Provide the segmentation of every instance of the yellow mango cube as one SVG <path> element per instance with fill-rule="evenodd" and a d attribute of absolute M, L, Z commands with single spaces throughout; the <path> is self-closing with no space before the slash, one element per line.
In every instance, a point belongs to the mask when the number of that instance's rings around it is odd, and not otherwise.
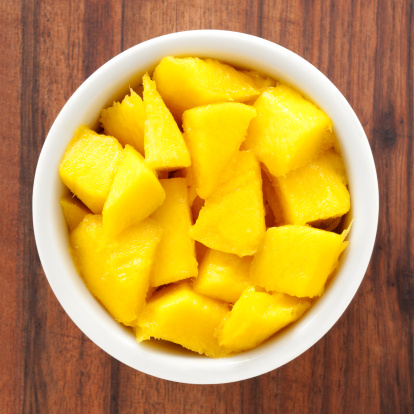
<path fill-rule="evenodd" d="M 170 171 L 190 166 L 191 162 L 189 152 L 183 138 L 182 134 L 169 110 L 165 105 L 157 90 L 155 82 L 151 80 L 148 74 L 145 74 L 143 78 L 144 91 L 143 92 L 146 117 L 145 128 L 145 158 L 148 165 L 153 169 Z"/>
<path fill-rule="evenodd" d="M 246 71 L 241 71 L 251 78 L 252 81 L 256 89 L 263 90 L 264 90 L 271 87 L 275 87 L 276 85 L 276 81 L 268 76 L 258 72 L 251 70 L 244 70 Z"/>
<path fill-rule="evenodd" d="M 115 138 L 103 135 L 99 135 L 84 125 L 78 128 L 74 136 L 70 142 L 65 152 L 59 168 L 60 177 L 63 183 L 94 213 L 100 213 L 107 197 L 118 166 L 119 161 L 122 156 L 122 146 Z"/>
<path fill-rule="evenodd" d="M 60 199 L 60 203 L 65 220 L 68 226 L 70 232 L 75 229 L 87 214 L 91 214 L 91 211 L 79 200 L 70 194 Z"/>
<path fill-rule="evenodd" d="M 282 293 L 275 293 L 271 294 L 262 292 L 256 292 L 254 287 L 250 287 L 245 290 L 230 312 L 223 321 L 216 333 L 220 344 L 224 349 L 230 353 L 235 353 L 255 348 L 278 331 L 298 319 L 311 305 L 310 300 L 304 299 L 300 299 L 286 295 Z"/>
<path fill-rule="evenodd" d="M 190 109 L 184 113 L 183 118 L 184 137 L 190 151 L 192 163 L 192 171 L 195 181 L 197 194 L 204 199 L 212 194 L 229 162 L 234 157 L 245 137 L 250 122 L 256 113 L 253 107 L 239 103 L 219 103 Z"/>
<path fill-rule="evenodd" d="M 340 235 L 322 230 L 312 228 L 308 226 L 287 225 L 282 227 L 268 228 L 262 246 L 255 256 L 251 268 L 251 276 L 252 284 L 263 287 L 268 291 L 275 291 L 299 297 L 312 297 L 319 296 L 323 293 L 325 284 L 329 276 L 337 264 L 339 256 L 349 243 L 344 241 L 347 231 Z"/>
<path fill-rule="evenodd" d="M 218 102 L 243 102 L 259 94 L 254 81 L 246 74 L 228 65 L 212 59 L 202 59 L 189 57 L 185 58 L 175 58 L 170 56 L 162 59 L 154 71 L 153 78 L 157 85 L 158 90 L 167 106 L 177 119 L 181 118 L 184 111 L 195 107 Z"/>
<path fill-rule="evenodd" d="M 166 193 L 166 197 L 164 203 L 153 213 L 151 217 L 160 224 L 163 229 L 163 233 L 160 244 L 157 251 L 156 257 L 151 276 L 151 286 L 158 286 L 197 276 L 198 271 L 198 267 L 195 255 L 195 250 L 194 241 L 190 238 L 189 233 L 191 225 L 191 215 L 188 200 L 187 184 L 185 178 L 173 178 L 159 180 Z"/>
<path fill-rule="evenodd" d="M 145 220 L 136 226 L 131 227 L 115 238 L 107 238 L 103 231 L 101 215 L 87 215 L 70 235 L 71 253 L 79 273 L 82 277 L 91 293 L 98 299 L 117 321 L 129 326 L 133 326 L 144 304 L 149 285 L 150 273 L 156 250 L 161 237 L 162 230 L 156 222 L 150 219 Z"/>
<path fill-rule="evenodd" d="M 252 152 L 246 151 L 240 151 L 222 175 L 222 181 L 211 196 L 205 200 L 205 204 L 201 210 L 197 220 L 189 232 L 192 238 L 215 250 L 236 254 L 241 257 L 255 254 L 265 233 L 265 224 L 262 188 L 261 171 L 258 161 Z"/>
<path fill-rule="evenodd" d="M 200 263 L 199 272 L 198 276 L 193 283 L 193 289 L 200 294 L 229 303 L 235 303 L 239 298 L 245 288 L 251 285 L 249 280 L 250 266 L 252 261 L 252 257 L 245 257 L 241 258 L 235 255 L 214 250 L 208 249 Z"/>
<path fill-rule="evenodd" d="M 350 207 L 350 195 L 346 186 L 347 181 L 346 176 L 345 167 L 340 156 L 333 149 L 325 152 L 319 157 L 307 165 L 292 171 L 288 173 L 285 177 L 281 176 L 274 179 L 276 192 L 282 208 L 286 224 L 304 224 L 316 221 L 331 219 L 341 217 L 349 211 Z"/>
<path fill-rule="evenodd" d="M 225 355 L 214 334 L 217 328 L 229 310 L 228 305 L 203 296 L 193 291 L 188 282 L 181 282 L 164 288 L 154 294 L 150 299 L 140 315 L 136 332 L 138 342 L 152 338 L 161 339 L 175 343 L 195 352 L 217 358 Z"/>
<path fill-rule="evenodd" d="M 108 236 L 114 236 L 120 233 L 129 226 L 136 224 L 148 217 L 164 202 L 165 196 L 165 192 L 156 175 L 146 164 L 141 154 L 136 151 L 133 147 L 126 145 L 116 174 L 107 199 L 103 208 L 103 226 L 105 231 Z"/>
<path fill-rule="evenodd" d="M 115 101 L 112 106 L 101 111 L 100 121 L 104 129 L 106 135 L 110 135 L 118 139 L 120 143 L 124 146 L 128 144 L 132 146 L 144 156 L 144 132 L 145 112 L 143 103 L 141 97 L 130 88 L 130 95 L 126 95 L 121 103 Z"/>
<path fill-rule="evenodd" d="M 290 171 L 305 165 L 324 151 L 335 145 L 335 138 L 332 132 L 332 122 L 326 114 L 309 101 L 303 98 L 299 92 L 283 84 L 279 84 L 274 88 L 265 90 L 254 104 L 257 114 L 250 124 L 247 137 L 244 143 L 244 148 L 254 151 L 258 157 L 266 166 L 272 175 L 277 177 L 285 175 Z"/>

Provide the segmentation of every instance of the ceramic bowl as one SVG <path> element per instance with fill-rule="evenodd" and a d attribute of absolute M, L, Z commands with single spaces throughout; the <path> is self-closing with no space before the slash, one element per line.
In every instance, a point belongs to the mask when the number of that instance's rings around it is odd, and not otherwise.
<path fill-rule="evenodd" d="M 356 293 L 368 266 L 376 237 L 379 204 L 377 176 L 372 155 L 366 135 L 356 115 L 342 94 L 318 69 L 296 54 L 278 45 L 254 36 L 233 32 L 212 30 L 183 32 L 166 35 L 138 44 L 115 57 L 101 67 L 82 84 L 61 110 L 46 139 L 37 166 L 33 192 L 33 216 L 35 237 L 41 262 L 47 278 L 58 300 L 74 323 L 95 343 L 110 355 L 134 369 L 161 378 L 184 383 L 211 384 L 232 382 L 258 376 L 284 365 L 307 350 L 326 334 L 344 312 Z M 174 348 L 137 343 L 132 332 L 118 324 L 92 296 L 77 273 L 69 253 L 68 234 L 59 203 L 60 198 L 65 190 L 59 178 L 58 167 L 66 147 L 78 126 L 82 124 L 96 125 L 100 110 L 133 79 L 137 79 L 167 55 L 209 57 L 219 59 L 234 65 L 259 71 L 295 87 L 327 113 L 332 120 L 347 169 L 354 221 L 349 237 L 350 245 L 342 256 L 339 269 L 323 296 L 300 320 L 254 350 L 224 359 L 213 359 L 178 351 Z"/>

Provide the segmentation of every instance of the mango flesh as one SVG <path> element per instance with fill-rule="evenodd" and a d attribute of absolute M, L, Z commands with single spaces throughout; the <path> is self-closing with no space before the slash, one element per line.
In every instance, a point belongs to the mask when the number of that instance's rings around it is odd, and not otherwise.
<path fill-rule="evenodd" d="M 131 227 L 115 238 L 107 238 L 102 227 L 102 215 L 87 215 L 70 235 L 71 253 L 79 273 L 82 277 L 91 293 L 98 299 L 117 321 L 129 326 L 134 326 L 137 318 L 145 303 L 145 299 L 149 285 L 150 272 L 157 247 L 161 237 L 162 230 L 156 222 L 150 219 L 145 220 L 136 226 Z"/>
<path fill-rule="evenodd" d="M 193 289 L 200 294 L 229 303 L 235 303 L 239 298 L 246 287 L 250 286 L 249 276 L 252 257 L 245 257 L 241 258 L 235 255 L 214 250 L 208 249 L 200 263 L 199 272 L 198 276 L 193 283 Z"/>
<path fill-rule="evenodd" d="M 170 171 L 190 166 L 191 162 L 189 153 L 183 138 L 182 134 L 169 110 L 165 105 L 157 90 L 155 82 L 151 80 L 147 73 L 143 78 L 144 91 L 143 92 L 146 117 L 145 126 L 145 158 L 148 165 L 152 168 L 158 170 L 166 170 Z"/>
<path fill-rule="evenodd" d="M 269 291 L 276 291 L 298 297 L 312 297 L 319 296 L 323 293 L 325 284 L 329 276 L 337 264 L 339 256 L 349 243 L 344 241 L 347 231 L 341 235 L 305 226 L 293 225 L 287 225 L 268 229 L 264 238 L 263 244 L 255 256 L 251 268 L 251 280 L 253 285 L 258 285 Z"/>
<path fill-rule="evenodd" d="M 70 190 L 74 194 L 94 213 L 101 213 L 103 208 L 104 203 L 108 195 L 120 160 L 122 156 L 122 146 L 115 138 L 103 135 L 99 135 L 84 125 L 78 128 L 74 136 L 70 142 L 65 152 L 59 168 L 59 172 L 61 180 Z"/>
<path fill-rule="evenodd" d="M 254 106 L 257 112 L 257 116 L 250 124 L 247 137 L 244 143 L 244 148 L 254 151 L 274 177 L 283 176 L 290 171 L 305 165 L 324 151 L 334 146 L 335 140 L 332 130 L 332 122 L 328 116 L 313 104 L 305 99 L 294 89 L 279 83 L 275 88 L 266 89 L 255 102 Z"/>
<path fill-rule="evenodd" d="M 102 213 L 104 230 L 108 236 L 115 236 L 131 225 L 136 224 L 148 217 L 151 214 L 164 202 L 165 196 L 165 192 L 154 172 L 147 166 L 141 154 L 136 151 L 133 147 L 126 145 L 121 160 Z"/>
<path fill-rule="evenodd" d="M 213 59 L 202 59 L 189 57 L 185 58 L 175 58 L 170 56 L 162 59 L 155 69 L 153 76 L 160 94 L 176 119 L 180 119 L 184 111 L 199 106 L 220 102 L 242 102 L 259 95 L 259 90 L 256 89 L 255 84 L 249 76 L 237 70 L 230 66 Z"/>
<path fill-rule="evenodd" d="M 349 229 L 340 235 L 329 232 L 338 226 L 350 207 L 346 173 L 329 117 L 291 88 L 255 71 L 238 70 L 212 59 L 166 57 L 159 63 L 152 80 L 147 73 L 143 78 L 142 98 L 132 90 L 122 101 L 102 111 L 100 120 L 107 136 L 97 134 L 84 126 L 78 130 L 62 161 L 61 177 L 76 189 L 78 198 L 64 197 L 61 204 L 70 233 L 71 251 L 75 263 L 88 288 L 118 321 L 133 328 L 139 342 L 151 338 L 165 339 L 211 357 L 222 357 L 254 348 L 276 332 L 300 317 L 311 304 L 310 298 L 322 295 L 328 277 L 338 264 L 338 257 L 348 244 L 344 240 Z M 95 206 L 93 216 L 85 202 Z"/>
<path fill-rule="evenodd" d="M 164 288 L 154 294 L 150 299 L 140 315 L 136 332 L 138 342 L 152 338 L 166 340 L 180 345 L 195 352 L 215 358 L 225 356 L 225 352 L 221 348 L 214 334 L 217 328 L 229 310 L 228 305 L 200 295 L 192 290 L 190 284 L 186 282 L 182 282 Z"/>
<path fill-rule="evenodd" d="M 265 225 L 261 173 L 260 166 L 254 154 L 248 151 L 240 151 L 223 174 L 222 181 L 213 194 L 205 200 L 205 204 L 200 211 L 197 221 L 190 230 L 191 237 L 210 248 L 224 252 L 236 254 L 241 257 L 251 255 L 256 252 L 265 233 Z"/>
<path fill-rule="evenodd" d="M 197 194 L 203 199 L 210 196 L 219 182 L 222 174 L 230 161 L 235 155 L 246 136 L 247 129 L 251 120 L 255 115 L 255 108 L 239 103 L 220 103 L 195 108 L 185 112 L 183 116 L 183 127 L 185 132 L 184 136 L 191 155 L 192 165 L 191 169 L 195 180 Z"/>
<path fill-rule="evenodd" d="M 144 134 L 145 112 L 143 103 L 141 97 L 130 88 L 130 95 L 126 95 L 122 102 L 114 102 L 112 106 L 101 111 L 100 121 L 104 129 L 105 134 L 115 137 L 124 146 L 128 144 L 132 146 L 144 156 Z"/>
<path fill-rule="evenodd" d="M 277 82 L 273 79 L 267 76 L 255 71 L 249 70 L 244 70 L 246 71 L 241 71 L 245 74 L 250 77 L 256 89 L 263 90 L 264 90 L 270 87 L 275 87 Z"/>
<path fill-rule="evenodd" d="M 66 196 L 61 198 L 60 201 L 61 208 L 70 232 L 75 229 L 87 214 L 91 214 L 91 211 L 78 199 L 71 195 Z"/>
<path fill-rule="evenodd" d="M 217 336 L 220 344 L 227 352 L 232 353 L 240 352 L 255 348 L 264 341 L 281 329 L 298 319 L 310 307 L 311 303 L 309 300 L 296 298 L 280 293 L 275 293 L 271 294 L 262 292 L 256 292 L 254 287 L 250 287 L 245 290 L 230 312 L 224 320 L 217 331 Z"/>
<path fill-rule="evenodd" d="M 165 191 L 166 195 L 164 203 L 151 216 L 163 229 L 163 233 L 160 244 L 158 248 L 151 276 L 151 286 L 158 286 L 197 276 L 198 272 L 198 267 L 195 255 L 195 250 L 194 241 L 190 238 L 189 233 L 191 225 L 191 215 L 188 200 L 187 186 L 185 178 L 173 178 L 160 180 L 160 182 Z"/>
<path fill-rule="evenodd" d="M 341 217 L 349 211 L 350 207 L 350 196 L 346 184 L 347 182 L 345 168 L 341 157 L 333 149 L 325 152 L 319 157 L 306 166 L 297 169 L 290 172 L 284 177 L 282 176 L 274 179 L 275 191 L 278 195 L 278 199 L 282 207 L 284 219 L 287 224 L 304 224 L 316 221 Z"/>

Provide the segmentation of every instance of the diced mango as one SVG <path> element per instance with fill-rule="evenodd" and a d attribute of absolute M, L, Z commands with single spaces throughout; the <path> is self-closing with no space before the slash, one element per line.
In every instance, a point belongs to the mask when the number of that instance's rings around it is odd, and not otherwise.
<path fill-rule="evenodd" d="M 268 228 L 262 246 L 255 256 L 251 269 L 251 276 L 252 284 L 264 287 L 268 291 L 275 291 L 299 297 L 312 297 L 319 296 L 323 293 L 325 284 L 330 274 L 337 265 L 338 257 L 349 243 L 344 241 L 347 231 L 340 235 L 306 226 L 292 225 L 280 226 L 282 227 Z"/>
<path fill-rule="evenodd" d="M 300 299 L 289 296 L 282 293 L 268 293 L 256 292 L 254 288 L 250 287 L 245 290 L 230 312 L 223 321 L 216 332 L 221 346 L 230 353 L 234 353 L 248 350 L 256 347 L 275 333 L 299 318 L 311 305 L 310 301 L 306 299 Z"/>
<path fill-rule="evenodd" d="M 274 178 L 275 188 L 282 207 L 285 222 L 289 224 L 304 224 L 319 220 L 325 220 L 340 217 L 347 213 L 350 208 L 350 196 L 346 186 L 346 176 L 344 164 L 340 156 L 333 149 L 325 152 L 319 157 L 307 165 L 290 172 L 284 177 L 282 176 Z"/>
<path fill-rule="evenodd" d="M 200 264 L 199 273 L 198 277 L 194 280 L 193 287 L 195 291 L 206 296 L 226 302 L 231 303 L 235 303 L 239 298 L 245 288 L 251 285 L 249 280 L 250 266 L 252 261 L 252 257 L 245 257 L 241 258 L 235 255 L 214 250 L 209 248 Z"/>
<path fill-rule="evenodd" d="M 137 338 L 139 342 L 152 338 L 167 340 L 180 345 L 195 352 L 212 357 L 221 357 L 225 354 L 218 344 L 218 340 L 214 335 L 217 328 L 229 310 L 228 305 L 203 296 L 193 291 L 188 282 L 183 282 L 163 288 L 152 296 L 143 310 L 138 321 Z"/>
<path fill-rule="evenodd" d="M 246 140 L 243 145 L 245 149 L 249 149 L 255 152 L 259 158 L 266 166 L 272 175 L 277 177 L 285 174 L 308 163 L 324 151 L 335 145 L 335 138 L 332 132 L 332 122 L 326 114 L 304 98 L 295 90 L 283 84 L 278 84 L 275 88 L 267 89 L 256 101 L 254 105 L 257 111 L 257 116 L 250 124 Z"/>
<path fill-rule="evenodd" d="M 155 69 L 153 77 L 157 85 L 158 90 L 167 106 L 177 119 L 181 118 L 184 111 L 195 107 L 212 103 L 233 101 L 240 102 L 246 101 L 250 98 L 258 95 L 259 91 L 255 88 L 255 84 L 249 76 L 239 71 L 228 65 L 212 59 L 186 58 L 175 58 L 170 56 L 163 58 L 159 64 Z"/>
<path fill-rule="evenodd" d="M 249 70 L 247 70 L 242 72 L 246 74 L 246 75 L 250 77 L 256 89 L 262 90 L 266 89 L 270 87 L 275 87 L 276 85 L 276 81 L 268 76 L 265 75 L 255 71 Z"/>
<path fill-rule="evenodd" d="M 193 175 L 195 179 L 197 194 L 204 199 L 211 195 L 220 180 L 224 170 L 235 155 L 246 136 L 247 129 L 251 120 L 256 113 L 253 107 L 239 103 L 218 103 L 192 109 L 185 112 L 183 118 L 184 137 L 191 155 Z"/>
<path fill-rule="evenodd" d="M 78 199 L 71 195 L 66 196 L 61 198 L 60 201 L 61 208 L 70 232 L 74 230 L 79 224 L 87 214 L 91 214 L 91 211 Z"/>
<path fill-rule="evenodd" d="M 196 276 L 198 273 L 194 242 L 189 235 L 189 231 L 192 223 L 188 201 L 187 183 L 184 177 L 159 180 L 165 191 L 166 195 L 164 203 L 153 213 L 151 217 L 160 224 L 163 229 L 163 233 L 152 271 L 150 285 L 157 286 Z"/>
<path fill-rule="evenodd" d="M 213 194 L 205 200 L 205 203 L 194 226 L 190 229 L 190 235 L 196 240 L 213 249 L 242 256 L 252 255 L 256 252 L 265 233 L 265 225 L 261 173 L 260 166 L 254 154 L 248 151 L 240 151 L 223 174 L 222 181 Z"/>
<path fill-rule="evenodd" d="M 144 92 L 143 92 L 146 117 L 145 128 L 145 160 L 150 167 L 157 170 L 165 170 L 170 171 L 190 166 L 191 162 L 189 153 L 183 138 L 182 134 L 169 110 L 165 105 L 157 90 L 155 82 L 151 80 L 148 74 L 144 74 L 143 80 Z"/>
<path fill-rule="evenodd" d="M 99 135 L 84 125 L 78 128 L 73 138 L 70 142 L 65 152 L 59 168 L 60 177 L 62 181 L 92 212 L 97 213 L 102 212 L 103 205 L 107 197 L 118 166 L 119 161 L 122 155 L 122 146 L 115 138 L 103 135 Z"/>
<path fill-rule="evenodd" d="M 103 226 L 105 231 L 108 236 L 113 236 L 118 234 L 128 227 L 138 223 L 154 212 L 163 202 L 165 198 L 165 192 L 154 172 L 147 166 L 141 154 L 136 151 L 133 147 L 126 145 L 124 150 L 122 159 L 120 163 L 102 212 L 103 218 Z"/>
<path fill-rule="evenodd" d="M 115 101 L 112 106 L 101 111 L 100 122 L 104 128 L 105 134 L 113 136 L 118 139 L 120 143 L 124 146 L 128 144 L 132 146 L 144 156 L 144 129 L 145 115 L 144 106 L 141 97 L 130 88 L 130 95 L 126 95 L 121 103 Z"/>
<path fill-rule="evenodd" d="M 102 215 L 87 215 L 70 235 L 71 252 L 79 273 L 82 277 L 91 293 L 101 302 L 117 321 L 129 326 L 134 325 L 137 317 L 144 304 L 149 285 L 150 272 L 156 249 L 160 240 L 162 231 L 160 227 L 155 221 L 148 219 L 135 226 L 131 227 L 115 238 L 110 239 L 105 236 L 102 225 Z"/>

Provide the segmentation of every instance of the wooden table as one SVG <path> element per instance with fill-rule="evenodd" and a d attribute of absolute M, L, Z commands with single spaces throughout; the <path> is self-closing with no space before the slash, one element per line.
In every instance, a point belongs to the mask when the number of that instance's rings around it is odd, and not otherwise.
<path fill-rule="evenodd" d="M 7 413 L 226 413 L 414 413 L 414 359 L 413 355 L 414 293 L 414 216 L 411 204 L 413 195 L 414 113 L 414 1 L 404 1 L 279 1 L 223 0 L 107 1 L 0 0 L 1 58 L 0 85 L 1 140 L 0 161 L 0 316 L 0 413 Z M 31 212 L 31 191 L 36 164 L 45 136 L 63 105 L 80 84 L 94 71 L 111 57 L 140 42 L 169 32 L 210 28 L 232 30 L 253 34 L 283 45 L 313 63 L 333 81 L 349 101 L 365 128 L 375 157 L 380 183 L 380 221 L 376 246 L 368 272 L 353 302 L 334 328 L 310 350 L 286 366 L 257 378 L 228 385 L 204 386 L 183 385 L 157 379 L 135 371 L 113 359 L 85 337 L 64 312 L 50 289 L 39 261 L 33 235 Z"/>

